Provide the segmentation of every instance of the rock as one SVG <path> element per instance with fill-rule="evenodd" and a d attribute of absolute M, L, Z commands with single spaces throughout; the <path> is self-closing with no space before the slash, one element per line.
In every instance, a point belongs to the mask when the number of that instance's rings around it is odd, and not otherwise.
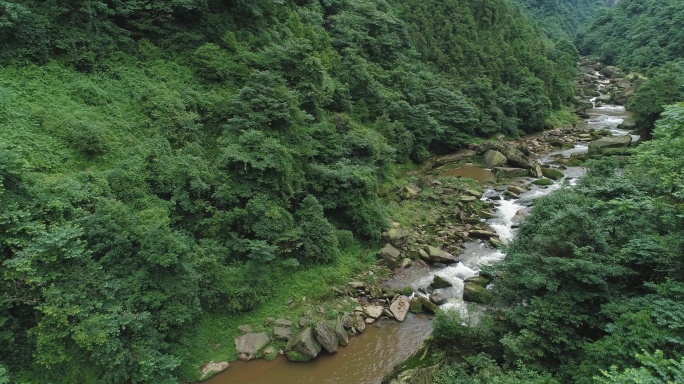
<path fill-rule="evenodd" d="M 482 303 L 486 303 L 490 301 L 491 295 L 489 291 L 484 287 L 471 281 L 464 284 L 463 300 L 469 302 Z"/>
<path fill-rule="evenodd" d="M 599 152 L 604 149 L 609 148 L 616 148 L 627 147 L 631 144 L 632 138 L 630 135 L 626 135 L 622 136 L 603 137 L 589 144 L 589 153 Z"/>
<path fill-rule="evenodd" d="M 468 149 L 464 149 L 452 154 L 439 157 L 435 160 L 435 166 L 456 162 L 476 156 L 478 153 L 473 150 Z"/>
<path fill-rule="evenodd" d="M 348 284 L 351 288 L 359 290 L 361 290 L 365 288 L 365 284 L 363 282 L 355 281 L 352 281 L 348 282 Z"/>
<path fill-rule="evenodd" d="M 612 97 L 612 95 L 610 94 L 605 94 L 598 97 L 597 100 L 603 103 L 608 103 L 611 101 Z"/>
<path fill-rule="evenodd" d="M 533 168 L 532 164 L 528 158 L 519 150 L 515 148 L 511 147 L 507 147 L 502 149 L 502 154 L 508 159 L 507 163 L 514 167 L 518 167 L 526 169 L 531 169 Z"/>
<path fill-rule="evenodd" d="M 542 178 L 543 176 L 542 169 L 540 165 L 538 164 L 536 164 L 532 172 L 532 175 L 537 178 Z"/>
<path fill-rule="evenodd" d="M 276 319 L 273 317 L 267 317 L 264 322 L 265 327 L 266 326 L 269 326 L 273 324 L 274 323 Z"/>
<path fill-rule="evenodd" d="M 355 314 L 353 329 L 358 333 L 362 333 L 365 329 L 366 323 L 365 323 L 363 315 L 359 313 Z"/>
<path fill-rule="evenodd" d="M 403 322 L 410 308 L 409 298 L 403 295 L 399 295 L 396 299 L 393 300 L 391 304 L 389 309 L 392 314 L 398 321 Z"/>
<path fill-rule="evenodd" d="M 407 268 L 411 266 L 412 264 L 412 263 L 411 259 L 407 258 L 403 258 L 400 263 L 399 267 L 402 268 Z"/>
<path fill-rule="evenodd" d="M 309 314 L 306 315 L 299 318 L 299 326 L 303 328 L 304 327 L 306 327 L 312 325 L 313 321 L 313 317 Z"/>
<path fill-rule="evenodd" d="M 544 176 L 553 180 L 558 180 L 564 177 L 564 173 L 556 169 L 552 168 L 542 168 L 543 177 Z"/>
<path fill-rule="evenodd" d="M 313 329 L 315 337 L 324 349 L 329 353 L 336 353 L 339 345 L 338 337 L 335 331 L 326 323 L 322 321 L 318 321 Z"/>
<path fill-rule="evenodd" d="M 422 296 L 419 296 L 420 301 L 423 307 L 429 311 L 435 314 L 439 312 L 440 310 L 439 306 L 430 301 L 429 299 Z"/>
<path fill-rule="evenodd" d="M 539 186 L 548 186 L 553 184 L 554 183 L 552 180 L 543 178 L 545 179 L 538 179 L 533 181 L 532 184 Z"/>
<path fill-rule="evenodd" d="M 292 336 L 292 332 L 290 327 L 285 327 L 275 326 L 273 330 L 274 338 L 280 340 L 288 341 Z"/>
<path fill-rule="evenodd" d="M 409 236 L 409 232 L 407 230 L 400 228 L 390 228 L 386 233 L 386 239 L 391 245 L 395 247 L 400 248 L 407 244 Z"/>
<path fill-rule="evenodd" d="M 469 232 L 469 236 L 476 238 L 483 239 L 488 239 L 492 237 L 498 237 L 498 234 L 495 232 L 484 230 L 470 230 Z"/>
<path fill-rule="evenodd" d="M 423 312 L 423 308 L 422 303 L 419 297 L 418 296 L 414 296 L 409 302 L 409 311 L 414 314 Z"/>
<path fill-rule="evenodd" d="M 472 283 L 485 287 L 491 282 L 491 278 L 484 276 L 474 276 L 468 278 L 464 280 L 464 283 L 468 282 Z"/>
<path fill-rule="evenodd" d="M 336 333 L 339 344 L 340 345 L 346 347 L 349 343 L 349 337 L 342 323 L 343 322 L 338 321 L 335 326 L 335 333 Z"/>
<path fill-rule="evenodd" d="M 432 293 L 429 298 L 431 302 L 436 303 L 434 304 L 440 305 L 445 304 L 447 301 L 446 297 L 438 293 Z"/>
<path fill-rule="evenodd" d="M 529 176 L 529 172 L 527 169 L 517 168 L 497 167 L 492 169 L 498 178 L 504 178 L 508 179 L 513 178 L 524 177 Z"/>
<path fill-rule="evenodd" d="M 285 319 L 276 319 L 274 323 L 275 325 L 283 327 L 291 327 L 294 323 L 295 322 Z"/>
<path fill-rule="evenodd" d="M 414 184 L 408 184 L 400 188 L 400 189 L 398 193 L 404 200 L 416 198 L 415 197 L 423 190 Z"/>
<path fill-rule="evenodd" d="M 216 363 L 212 361 L 206 364 L 202 368 L 201 373 L 202 375 L 200 380 L 205 380 L 210 376 L 214 374 L 219 373 L 227 369 L 231 365 L 227 362 L 222 362 Z"/>
<path fill-rule="evenodd" d="M 440 249 L 431 246 L 427 246 L 426 249 L 428 256 L 429 260 L 433 262 L 448 263 L 455 263 L 459 260 L 454 256 Z"/>
<path fill-rule="evenodd" d="M 383 307 L 381 306 L 368 305 L 363 307 L 363 311 L 368 317 L 376 319 L 380 317 L 381 316 L 383 311 Z"/>
<path fill-rule="evenodd" d="M 253 327 L 250 325 L 240 325 L 239 327 L 238 325 L 238 330 L 241 334 L 252 333 L 253 333 Z"/>
<path fill-rule="evenodd" d="M 394 266 L 397 262 L 400 256 L 401 252 L 390 244 L 386 244 L 382 249 L 377 252 L 377 256 L 387 262 L 390 266 Z"/>
<path fill-rule="evenodd" d="M 526 218 L 529 216 L 530 210 L 527 208 L 520 208 L 513 217 L 512 219 L 512 223 L 516 225 L 521 223 Z"/>
<path fill-rule="evenodd" d="M 501 153 L 495 150 L 487 150 L 483 157 L 485 163 L 488 168 L 491 168 L 505 165 L 507 162 L 507 158 Z"/>
<path fill-rule="evenodd" d="M 340 322 L 343 326 L 343 327 L 347 329 L 351 329 L 354 325 L 354 318 L 350 313 L 346 312 L 342 315 Z"/>
<path fill-rule="evenodd" d="M 399 374 L 396 379 L 392 380 L 389 384 L 432 384 L 436 378 L 439 367 L 440 364 L 425 368 L 416 368 L 407 370 Z"/>
<path fill-rule="evenodd" d="M 235 342 L 238 355 L 238 359 L 248 361 L 256 358 L 258 353 L 270 342 L 270 340 L 266 333 L 260 332 L 262 333 L 248 333 L 237 338 Z"/>
<path fill-rule="evenodd" d="M 478 199 L 482 196 L 482 192 L 476 190 L 470 189 L 469 189 L 465 191 L 468 195 L 472 196 Z"/>
<path fill-rule="evenodd" d="M 438 275 L 435 275 L 432 282 L 429 287 L 434 290 L 435 289 L 447 288 L 453 286 L 452 284 L 447 281 L 442 277 Z"/>
<path fill-rule="evenodd" d="M 507 190 L 516 194 L 519 195 L 526 192 L 527 191 L 525 188 L 518 186 L 513 185 L 509 185 L 507 188 Z"/>
<path fill-rule="evenodd" d="M 460 201 L 463 202 L 469 203 L 478 200 L 478 198 L 473 196 L 467 195 L 463 195 L 465 196 L 461 196 Z"/>
<path fill-rule="evenodd" d="M 290 361 L 308 361 L 316 357 L 320 353 L 322 346 L 315 337 L 312 327 L 307 327 L 301 331 L 289 340 L 285 348 L 286 354 Z"/>

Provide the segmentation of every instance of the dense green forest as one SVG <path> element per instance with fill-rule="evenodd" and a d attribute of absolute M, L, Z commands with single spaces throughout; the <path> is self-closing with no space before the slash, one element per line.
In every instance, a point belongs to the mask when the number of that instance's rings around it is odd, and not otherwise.
<path fill-rule="evenodd" d="M 582 26 L 593 18 L 600 9 L 614 5 L 614 1 L 608 0 L 517 0 L 529 14 L 542 25 L 549 35 L 555 39 L 568 39 L 573 37 L 580 28 Z"/>
<path fill-rule="evenodd" d="M 532 214 L 521 226 L 515 240 L 509 247 L 506 260 L 489 272 L 498 276 L 494 289 L 496 299 L 490 310 L 475 319 L 463 319 L 455 312 L 442 313 L 438 318 L 435 331 L 437 342 L 454 357 L 452 365 L 443 371 L 438 383 L 634 383 L 679 383 L 684 381 L 684 282 L 683 201 L 684 102 L 666 108 L 654 131 L 654 139 L 639 146 L 626 164 L 608 158 L 591 163 L 589 172 L 576 187 L 566 188 L 541 199 L 535 204 Z"/>
<path fill-rule="evenodd" d="M 386 225 L 387 211 L 380 195 L 398 165 L 465 146 L 470 141 L 501 134 L 513 136 L 545 129 L 552 113 L 571 98 L 577 52 L 570 42 L 553 43 L 532 25 L 517 5 L 505 0 L 464 1 L 334 0 L 269 0 L 51 1 L 0 1 L 0 259 L 0 383 L 167 383 L 196 379 L 199 356 L 193 355 L 193 337 L 208 327 L 259 306 L 283 285 L 283 276 L 337 262 L 342 257 L 361 258 L 360 244 L 372 245 Z"/>

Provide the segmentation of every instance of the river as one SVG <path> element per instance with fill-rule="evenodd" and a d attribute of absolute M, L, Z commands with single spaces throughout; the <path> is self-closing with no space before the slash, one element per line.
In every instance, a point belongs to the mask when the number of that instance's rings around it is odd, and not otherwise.
<path fill-rule="evenodd" d="M 381 320 L 369 326 L 363 334 L 350 338 L 350 344 L 333 355 L 323 353 L 312 362 L 304 363 L 293 363 L 281 356 L 273 361 L 260 360 L 249 362 L 234 361 L 229 369 L 207 381 L 208 384 L 343 384 L 377 384 L 398 365 L 419 349 L 423 341 L 430 335 L 432 328 L 430 319 L 425 315 L 410 315 L 401 323 L 391 320 Z M 441 268 L 425 268 L 417 264 L 399 273 L 385 283 L 389 287 L 400 289 L 410 285 L 418 292 L 425 292 L 434 275 L 439 275 L 454 285 L 449 289 L 436 290 L 449 299 L 441 308 L 466 311 L 467 307 L 462 298 L 465 278 L 477 275 L 482 266 L 504 260 L 505 254 L 477 239 L 466 244 L 458 264 Z M 496 206 L 495 216 L 487 221 L 503 242 L 511 241 L 515 234 L 516 222 L 514 218 L 517 212 L 530 206 L 531 201 L 565 185 L 573 185 L 584 173 L 583 167 L 570 167 L 562 170 L 566 177 L 548 187 L 525 185 L 529 190 L 516 198 L 510 198 L 493 188 L 486 188 L 482 200 L 492 201 Z M 587 129 L 609 129 L 615 135 L 626 135 L 630 132 L 617 128 L 628 115 L 624 107 L 606 105 L 587 110 L 589 118 L 583 122 Z M 587 143 L 577 143 L 576 147 L 546 154 L 537 160 L 542 163 L 553 164 L 554 155 L 562 154 L 565 158 L 575 153 L 587 152 Z M 478 169 L 467 169 L 468 175 L 481 175 L 488 181 L 489 173 Z M 441 175 L 444 176 L 464 176 L 459 174 Z M 525 184 L 532 179 L 524 179 Z"/>

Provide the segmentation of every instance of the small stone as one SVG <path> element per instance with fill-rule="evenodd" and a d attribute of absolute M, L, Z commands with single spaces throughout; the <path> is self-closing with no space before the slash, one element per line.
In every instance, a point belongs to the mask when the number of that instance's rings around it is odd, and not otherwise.
<path fill-rule="evenodd" d="M 285 319 L 278 319 L 276 320 L 275 321 L 275 325 L 283 327 L 289 327 L 293 325 L 294 323 L 293 321 Z"/>

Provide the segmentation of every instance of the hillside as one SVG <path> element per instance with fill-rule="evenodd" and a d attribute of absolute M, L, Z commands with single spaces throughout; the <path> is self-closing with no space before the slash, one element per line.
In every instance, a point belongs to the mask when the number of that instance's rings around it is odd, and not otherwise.
<path fill-rule="evenodd" d="M 562 1 L 554 0 L 517 0 L 530 15 L 542 25 L 549 35 L 557 39 L 569 38 L 573 38 L 582 25 L 588 22 L 602 9 L 615 4 L 609 0 L 566 0 Z"/>
<path fill-rule="evenodd" d="M 387 224 L 382 191 L 391 186 L 395 167 L 499 134 L 512 135 L 541 131 L 569 97 L 578 54 L 570 44 L 555 46 L 532 26 L 518 8 L 505 0 L 400 2 L 396 1 L 236 1 L 178 0 L 162 2 L 57 1 L 0 1 L 0 205 L 0 275 L 0 382 L 167 383 L 195 379 L 205 346 L 193 344 L 193 337 L 223 326 L 236 316 L 259 307 L 292 276 L 311 270 L 310 276 L 323 280 L 325 267 L 367 262 L 364 256 Z"/>

